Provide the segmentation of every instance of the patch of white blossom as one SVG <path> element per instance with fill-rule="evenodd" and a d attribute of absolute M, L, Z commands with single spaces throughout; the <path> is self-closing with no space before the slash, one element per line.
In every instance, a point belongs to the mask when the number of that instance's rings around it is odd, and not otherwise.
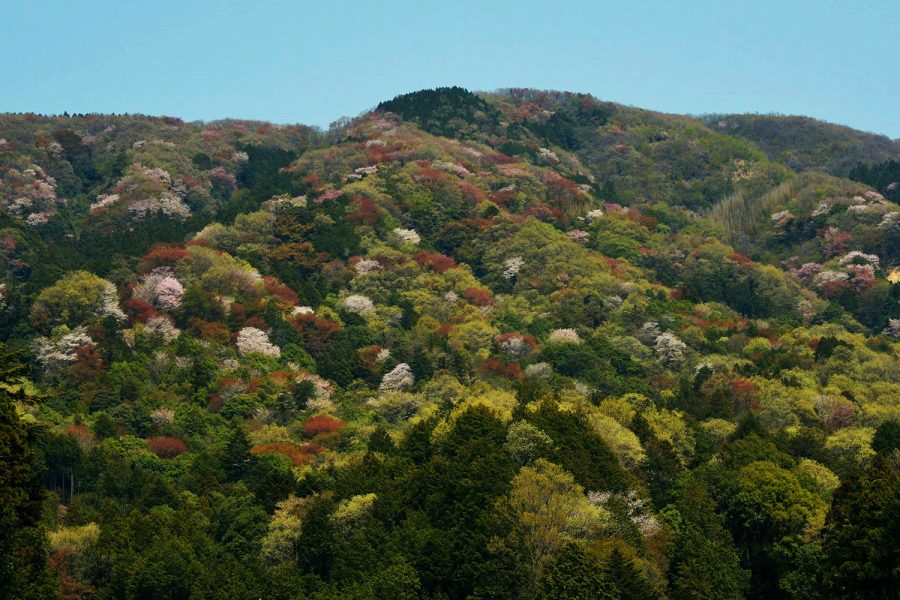
<path fill-rule="evenodd" d="M 396 391 L 408 388 L 414 385 L 415 378 L 410 367 L 407 363 L 400 363 L 383 376 L 379 389 L 382 390 L 392 390 Z"/>
<path fill-rule="evenodd" d="M 238 350 L 241 355 L 247 355 L 252 353 L 256 353 L 271 357 L 279 357 L 281 353 L 280 349 L 275 345 L 271 343 L 266 332 L 254 327 L 244 327 L 239 331 L 236 342 Z"/>

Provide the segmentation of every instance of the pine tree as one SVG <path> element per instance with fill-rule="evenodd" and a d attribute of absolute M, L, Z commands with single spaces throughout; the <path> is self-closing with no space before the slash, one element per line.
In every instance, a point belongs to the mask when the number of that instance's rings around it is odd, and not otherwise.
<path fill-rule="evenodd" d="M 226 447 L 221 458 L 222 466 L 228 477 L 229 481 L 238 481 L 247 475 L 250 471 L 253 457 L 250 453 L 250 442 L 245 432 L 238 426 L 234 426 Z"/>
<path fill-rule="evenodd" d="M 741 568 L 739 558 L 731 536 L 725 528 L 723 518 L 715 512 L 715 505 L 703 484 L 695 479 L 687 479 L 682 485 L 676 505 L 680 520 L 676 528 L 676 533 L 670 553 L 670 597 L 674 600 L 740 600 L 747 585 L 749 573 Z"/>
<path fill-rule="evenodd" d="M 40 475 L 33 466 L 31 445 L 34 430 L 22 424 L 13 402 L 27 400 L 21 380 L 26 369 L 17 361 L 18 357 L 10 353 L 0 343 L 0 600 L 50 597 L 50 582 L 46 566 L 45 535 L 39 523 L 44 490 L 40 485 Z"/>
<path fill-rule="evenodd" d="M 661 597 L 652 587 L 636 566 L 633 560 L 623 555 L 619 548 L 615 548 L 608 559 L 604 569 L 607 579 L 614 584 L 618 591 L 620 600 L 657 600 Z"/>
<path fill-rule="evenodd" d="M 577 600 L 610 600 L 624 598 L 618 592 L 617 586 L 608 580 L 600 566 L 590 560 L 584 551 L 574 544 L 569 544 L 562 549 L 554 562 L 547 566 L 541 579 L 538 597 L 542 600 L 556 600 L 560 599 Z"/>
<path fill-rule="evenodd" d="M 862 475 L 849 477 L 837 490 L 822 534 L 824 555 L 823 574 L 827 590 L 831 597 L 884 599 L 895 598 L 900 585 L 900 496 L 900 474 L 885 458 L 878 456 Z"/>

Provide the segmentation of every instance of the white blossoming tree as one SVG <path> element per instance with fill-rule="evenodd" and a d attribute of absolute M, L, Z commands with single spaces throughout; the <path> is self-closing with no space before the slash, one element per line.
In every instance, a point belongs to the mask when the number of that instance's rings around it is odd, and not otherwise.
<path fill-rule="evenodd" d="M 655 346 L 655 350 L 660 360 L 665 364 L 669 366 L 674 366 L 681 362 L 684 358 L 687 345 L 670 332 L 666 332 L 659 335 L 656 339 Z"/>
<path fill-rule="evenodd" d="M 350 312 L 361 314 L 372 312 L 374 309 L 374 304 L 368 297 L 361 295 L 350 295 L 343 300 L 342 304 L 345 309 Z"/>
<path fill-rule="evenodd" d="M 413 386 L 415 382 L 415 378 L 410 367 L 407 363 L 400 363 L 389 372 L 383 376 L 380 386 L 380 390 L 402 390 Z"/>
<path fill-rule="evenodd" d="M 245 327 L 239 331 L 236 343 L 238 350 L 241 355 L 246 355 L 256 353 L 271 357 L 280 357 L 281 352 L 279 348 L 270 342 L 269 338 L 266 332 L 254 327 Z"/>
<path fill-rule="evenodd" d="M 393 229 L 393 234 L 399 239 L 401 243 L 406 244 L 417 245 L 421 240 L 419 235 L 414 229 L 405 229 L 400 227 Z"/>

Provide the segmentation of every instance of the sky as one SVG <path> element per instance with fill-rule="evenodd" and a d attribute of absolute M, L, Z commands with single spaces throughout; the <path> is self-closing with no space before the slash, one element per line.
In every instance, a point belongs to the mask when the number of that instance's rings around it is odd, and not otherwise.
<path fill-rule="evenodd" d="M 590 93 L 598 98 L 666 112 L 695 114 L 743 112 L 800 114 L 900 138 L 900 1 L 896 0 L 783 0 L 727 1 L 479 0 L 380 0 L 376 2 L 281 0 L 80 1 L 0 0 L 0 105 L 0 112 L 75 113 L 136 113 L 178 116 L 191 121 L 230 117 L 325 126 L 341 116 L 354 116 L 398 94 L 448 84 L 486 91 L 509 87 L 528 87 Z"/>

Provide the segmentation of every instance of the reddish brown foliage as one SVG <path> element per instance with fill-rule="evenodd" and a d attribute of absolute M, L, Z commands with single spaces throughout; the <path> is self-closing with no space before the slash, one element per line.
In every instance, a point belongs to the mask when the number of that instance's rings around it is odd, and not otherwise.
<path fill-rule="evenodd" d="M 352 196 L 351 201 L 355 208 L 347 217 L 352 223 L 374 226 L 379 222 L 384 212 L 373 200 L 367 198 L 356 196 Z"/>
<path fill-rule="evenodd" d="M 189 320 L 189 330 L 198 333 L 204 340 L 225 344 L 230 343 L 231 337 L 231 332 L 224 324 L 216 322 L 210 322 L 194 317 Z"/>
<path fill-rule="evenodd" d="M 758 398 L 759 394 L 759 388 L 752 380 L 740 378 L 730 381 L 730 385 L 733 403 L 733 408 L 736 414 L 740 414 L 750 410 L 758 410 L 760 407 Z"/>
<path fill-rule="evenodd" d="M 315 437 L 319 435 L 333 433 L 342 429 L 345 427 L 345 423 L 339 419 L 325 415 L 315 415 L 307 420 L 303 426 L 304 433 L 310 437 Z"/>
<path fill-rule="evenodd" d="M 463 296 L 472 304 L 476 306 L 489 306 L 493 304 L 492 294 L 491 294 L 490 290 L 471 287 L 464 291 Z"/>
<path fill-rule="evenodd" d="M 303 340 L 305 347 L 314 355 L 319 354 L 325 350 L 328 344 L 341 328 L 339 323 L 331 320 L 318 318 L 314 315 L 310 314 L 304 315 L 297 315 L 290 320 L 291 325 L 297 330 Z"/>
<path fill-rule="evenodd" d="M 172 437 L 153 436 L 146 439 L 150 450 L 159 457 L 164 459 L 168 459 L 176 457 L 187 451 L 187 446 L 182 440 Z"/>
<path fill-rule="evenodd" d="M 453 258 L 439 253 L 430 253 L 420 249 L 415 255 L 415 259 L 418 264 L 422 266 L 428 266 L 438 273 L 442 273 L 449 269 L 454 268 L 458 265 Z"/>
<path fill-rule="evenodd" d="M 650 230 L 655 229 L 658 223 L 657 219 L 651 216 L 645 215 L 638 210 L 632 207 L 627 209 L 625 214 L 628 219 Z"/>
<path fill-rule="evenodd" d="M 511 199 L 516 198 L 517 192 L 515 189 L 510 187 L 495 191 L 488 196 L 490 200 L 504 207 Z"/>
<path fill-rule="evenodd" d="M 302 466 L 311 462 L 314 457 L 321 453 L 324 449 L 321 445 L 314 443 L 310 443 L 300 446 L 290 443 L 282 442 L 280 443 L 273 443 L 256 446 L 251 449 L 252 454 L 274 453 L 283 455 L 289 458 L 294 466 Z"/>
<path fill-rule="evenodd" d="M 126 313 L 133 321 L 145 322 L 158 314 L 151 304 L 140 298 L 130 298 L 122 303 L 123 308 Z"/>
<path fill-rule="evenodd" d="M 746 256 L 736 251 L 730 253 L 727 258 L 733 262 L 742 265 L 751 264 L 752 260 Z"/>
<path fill-rule="evenodd" d="M 161 243 L 153 246 L 149 252 L 145 255 L 140 264 L 140 270 L 143 272 L 148 272 L 159 267 L 167 266 L 172 267 L 180 260 L 188 256 L 188 251 L 180 244 Z"/>
<path fill-rule="evenodd" d="M 70 375 L 77 379 L 86 379 L 98 376 L 103 372 L 103 362 L 96 348 L 90 345 L 85 345 L 80 347 L 76 351 L 76 360 L 69 369 Z"/>
<path fill-rule="evenodd" d="M 309 272 L 313 271 L 323 264 L 328 257 L 327 253 L 317 251 L 311 243 L 307 242 L 300 242 L 298 243 L 290 243 L 281 245 L 267 251 L 265 253 L 269 258 L 275 261 L 291 263 L 302 272 Z"/>
<path fill-rule="evenodd" d="M 522 375 L 519 365 L 515 363 L 507 363 L 494 359 L 488 359 L 478 366 L 482 372 L 494 374 L 503 377 L 514 379 L 520 379 Z"/>
<path fill-rule="evenodd" d="M 298 294 L 272 276 L 266 276 L 263 278 L 265 290 L 270 294 L 274 296 L 281 302 L 291 305 L 295 305 L 299 302 L 299 298 Z"/>
<path fill-rule="evenodd" d="M 827 298 L 832 299 L 842 295 L 851 290 L 851 284 L 849 280 L 844 279 L 840 280 L 829 281 L 822 286 L 822 295 Z"/>
<path fill-rule="evenodd" d="M 483 159 L 486 163 L 491 164 L 510 164 L 516 162 L 515 158 L 513 158 L 505 154 L 497 152 L 497 153 L 484 155 Z"/>
<path fill-rule="evenodd" d="M 79 424 L 71 424 L 66 426 L 65 430 L 68 435 L 75 439 L 82 448 L 90 446 L 94 440 L 94 436 L 93 432 L 83 425 Z"/>
<path fill-rule="evenodd" d="M 486 199 L 486 195 L 484 191 L 478 187 L 468 182 L 461 182 L 458 187 L 465 199 L 474 204 L 476 204 Z"/>

